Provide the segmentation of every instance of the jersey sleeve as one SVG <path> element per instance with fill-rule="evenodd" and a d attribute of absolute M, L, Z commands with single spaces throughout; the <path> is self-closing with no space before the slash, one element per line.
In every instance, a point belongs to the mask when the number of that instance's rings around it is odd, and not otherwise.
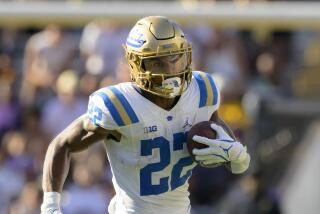
<path fill-rule="evenodd" d="M 220 105 L 220 93 L 218 88 L 214 79 L 210 74 L 203 72 L 197 71 L 193 71 L 193 76 L 197 83 L 199 91 L 199 101 L 198 105 L 199 109 L 206 109 L 208 113 L 210 116 L 216 111 L 217 111 Z"/>
<path fill-rule="evenodd" d="M 115 130 L 125 126 L 128 126 L 139 122 L 138 118 L 130 104 L 123 94 L 118 88 L 114 86 L 110 86 L 99 90 L 95 92 L 90 96 L 89 101 L 87 114 L 93 124 L 102 128 L 110 130 Z"/>
<path fill-rule="evenodd" d="M 113 130 L 117 128 L 117 126 L 104 102 L 104 97 L 103 93 L 98 91 L 89 96 L 89 100 L 87 112 L 87 114 L 91 122 L 96 126 L 104 128 L 104 129 Z"/>

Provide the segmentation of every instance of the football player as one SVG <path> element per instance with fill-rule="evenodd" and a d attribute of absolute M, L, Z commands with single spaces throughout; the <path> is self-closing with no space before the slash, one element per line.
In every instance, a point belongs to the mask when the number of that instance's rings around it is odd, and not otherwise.
<path fill-rule="evenodd" d="M 69 169 L 71 153 L 83 150 L 99 140 L 104 140 L 113 175 L 112 179 L 116 194 L 111 201 L 108 208 L 109 213 L 114 214 L 139 213 L 139 214 L 154 213 L 186 214 L 190 212 L 190 205 L 188 187 L 188 180 L 195 165 L 186 148 L 186 134 L 192 125 L 201 121 L 210 120 L 215 121 L 211 128 L 217 131 L 217 139 L 209 139 L 195 135 L 194 140 L 209 146 L 203 149 L 194 149 L 195 158 L 202 166 L 211 167 L 224 163 L 228 164 L 233 173 L 242 173 L 249 167 L 250 157 L 245 147 L 235 139 L 231 131 L 217 115 L 220 100 L 219 92 L 214 80 L 209 74 L 191 69 L 191 55 L 192 49 L 183 32 L 177 24 L 167 18 L 159 16 L 151 16 L 139 20 L 129 33 L 125 46 L 126 56 L 130 66 L 132 82 L 124 83 L 103 88 L 95 92 L 90 96 L 87 113 L 77 119 L 53 140 L 48 149 L 45 160 L 43 174 L 43 181 L 44 199 L 41 208 L 43 214 L 53 213 L 57 214 L 61 213 L 60 200 L 62 188 Z"/>

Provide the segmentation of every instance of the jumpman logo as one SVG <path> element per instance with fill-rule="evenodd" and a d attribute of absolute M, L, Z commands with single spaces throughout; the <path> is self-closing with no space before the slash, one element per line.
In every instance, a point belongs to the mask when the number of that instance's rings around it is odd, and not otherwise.
<path fill-rule="evenodd" d="M 184 129 L 188 127 L 191 127 L 192 125 L 193 124 L 189 123 L 189 118 L 187 118 L 182 128 Z"/>

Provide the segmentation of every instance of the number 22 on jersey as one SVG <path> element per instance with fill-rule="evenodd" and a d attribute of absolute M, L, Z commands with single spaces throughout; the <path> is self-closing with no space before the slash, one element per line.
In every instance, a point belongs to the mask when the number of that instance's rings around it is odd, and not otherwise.
<path fill-rule="evenodd" d="M 162 137 L 157 137 L 157 138 L 146 140 L 141 140 L 141 156 L 147 156 L 152 155 L 152 149 L 159 149 L 160 157 L 160 161 L 155 163 L 148 164 L 140 170 L 140 196 L 157 195 L 168 191 L 170 186 L 172 191 L 173 190 L 184 184 L 192 174 L 192 169 L 190 169 L 183 175 L 181 175 L 183 168 L 192 165 L 193 161 L 191 157 L 187 156 L 180 159 L 174 164 L 171 173 L 171 175 L 160 178 L 159 184 L 152 184 L 152 173 L 160 171 L 164 169 L 170 164 L 172 155 L 174 155 L 170 153 L 170 142 L 166 138 Z M 173 153 L 183 150 L 183 144 L 186 143 L 186 137 L 187 133 L 179 133 L 173 134 Z"/>

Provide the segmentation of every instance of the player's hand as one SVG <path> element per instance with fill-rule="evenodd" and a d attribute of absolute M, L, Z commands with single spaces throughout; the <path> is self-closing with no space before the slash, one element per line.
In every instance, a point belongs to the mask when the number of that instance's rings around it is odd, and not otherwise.
<path fill-rule="evenodd" d="M 43 204 L 42 202 L 41 209 L 41 214 L 62 214 L 60 207 L 60 193 L 56 192 L 45 192 L 44 195 Z"/>
<path fill-rule="evenodd" d="M 230 137 L 227 133 L 222 127 L 217 125 L 213 123 L 210 127 L 217 132 L 217 139 L 209 139 L 205 137 L 194 135 L 193 140 L 197 142 L 202 143 L 208 146 L 207 148 L 199 149 L 193 149 L 193 153 L 195 156 L 195 158 L 202 166 L 209 167 L 217 165 L 224 163 L 230 162 L 231 170 L 232 172 L 237 174 L 243 172 L 249 167 L 250 157 L 245 146 L 244 146 L 239 142 Z"/>

